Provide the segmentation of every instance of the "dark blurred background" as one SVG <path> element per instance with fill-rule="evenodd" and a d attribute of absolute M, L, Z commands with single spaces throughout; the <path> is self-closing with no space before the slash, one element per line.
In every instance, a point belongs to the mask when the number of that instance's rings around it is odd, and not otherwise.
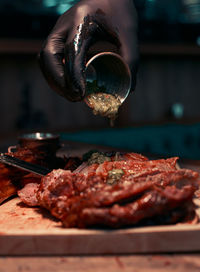
<path fill-rule="evenodd" d="M 131 127 L 135 132 L 144 126 L 149 128 L 138 134 L 141 143 L 139 151 L 145 151 L 161 153 L 166 152 L 170 153 L 179 152 L 174 149 L 174 141 L 181 141 L 177 137 L 184 134 L 182 150 L 188 145 L 188 152 L 182 154 L 193 154 L 189 157 L 200 157 L 200 129 L 196 128 L 199 124 L 200 116 L 200 0 L 135 0 L 139 18 L 139 29 L 140 51 L 141 55 L 137 86 L 135 92 L 131 94 L 120 110 L 119 117 L 116 123 L 116 129 Z M 37 61 L 37 55 L 43 42 L 54 25 L 60 15 L 78 1 L 56 0 L 0 0 L 0 112 L 1 120 L 0 132 L 1 138 L 16 135 L 23 132 L 36 130 L 65 132 L 72 131 L 79 131 L 91 129 L 109 129 L 109 122 L 103 118 L 94 116 L 84 103 L 71 103 L 56 94 L 49 88 L 40 71 Z M 156 142 L 155 137 L 163 143 L 161 148 L 157 151 L 152 141 Z M 91 141 L 90 136 L 81 135 L 87 140 Z M 149 140 L 142 139 L 149 134 Z M 175 124 L 179 132 L 173 130 Z M 169 124 L 173 125 L 172 133 Z M 169 140 L 171 134 L 174 138 Z M 135 142 L 132 137 L 130 141 Z M 108 144 L 104 140 L 103 144 Z"/>

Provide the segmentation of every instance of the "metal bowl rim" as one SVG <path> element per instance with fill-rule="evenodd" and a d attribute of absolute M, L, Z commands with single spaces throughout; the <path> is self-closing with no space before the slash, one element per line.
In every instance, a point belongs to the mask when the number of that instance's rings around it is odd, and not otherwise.
<path fill-rule="evenodd" d="M 32 141 L 36 140 L 39 141 L 46 140 L 50 140 L 59 139 L 59 134 L 50 133 L 48 132 L 35 132 L 31 133 L 23 134 L 18 137 L 19 140 L 28 140 Z"/>

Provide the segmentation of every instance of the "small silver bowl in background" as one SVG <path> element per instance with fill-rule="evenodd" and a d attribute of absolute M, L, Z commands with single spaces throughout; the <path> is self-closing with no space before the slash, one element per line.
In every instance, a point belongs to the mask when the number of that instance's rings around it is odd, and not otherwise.
<path fill-rule="evenodd" d="M 91 90 L 88 90 L 87 86 L 93 82 L 94 82 L 98 85 L 99 89 L 103 88 L 104 92 L 115 95 L 119 99 L 122 104 L 127 97 L 130 91 L 131 87 L 131 73 L 128 65 L 124 61 L 121 56 L 115 53 L 109 52 L 104 52 L 98 54 L 94 56 L 87 62 L 86 67 L 86 94 L 85 101 L 88 105 L 87 97 L 91 92 Z"/>
<path fill-rule="evenodd" d="M 39 132 L 34 132 L 36 133 L 23 134 L 18 137 L 18 144 L 20 148 L 25 148 L 32 149 L 30 150 L 36 149 L 39 151 L 47 151 L 51 153 L 55 153 L 60 147 L 60 138 L 58 134 L 47 133 Z"/>

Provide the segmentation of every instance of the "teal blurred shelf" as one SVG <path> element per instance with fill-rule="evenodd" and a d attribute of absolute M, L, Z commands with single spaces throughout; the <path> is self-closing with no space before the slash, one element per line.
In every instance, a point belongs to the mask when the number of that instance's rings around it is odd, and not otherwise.
<path fill-rule="evenodd" d="M 148 153 L 155 154 L 163 156 L 179 156 L 180 158 L 193 159 L 200 159 L 200 123 L 191 125 L 173 124 L 151 126 L 133 127 L 118 129 L 107 129 L 96 131 L 81 131 L 70 133 L 61 133 L 61 139 L 71 141 L 100 145 L 123 149 L 141 153 Z"/>

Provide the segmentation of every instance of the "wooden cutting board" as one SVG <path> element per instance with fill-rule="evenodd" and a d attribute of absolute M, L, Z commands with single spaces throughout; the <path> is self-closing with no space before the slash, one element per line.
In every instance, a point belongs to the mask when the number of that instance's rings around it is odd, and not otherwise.
<path fill-rule="evenodd" d="M 151 253 L 200 251 L 200 224 L 195 225 L 181 224 L 170 226 L 160 226 L 150 227 L 132 228 L 117 230 L 101 230 L 95 229 L 91 230 L 69 229 L 62 228 L 61 223 L 52 218 L 48 212 L 37 208 L 32 208 L 26 207 L 20 202 L 19 198 L 13 198 L 0 207 L 0 255 L 28 255 L 84 255 L 107 254 Z"/>
<path fill-rule="evenodd" d="M 0 255 L 11 256 L 23 255 L 27 256 L 38 255 L 82 255 L 117 254 L 146 253 L 187 252 L 200 251 L 200 224 L 192 225 L 181 224 L 177 225 L 134 228 L 130 228 L 118 230 L 104 230 L 94 229 L 90 230 L 70 229 L 64 229 L 59 222 L 54 219 L 47 211 L 39 208 L 29 208 L 22 204 L 19 198 L 14 198 L 0 206 Z M 60 155 L 74 156 L 82 154 L 91 149 L 97 149 L 102 151 L 109 150 L 108 147 L 102 147 L 85 144 L 69 143 L 61 150 Z M 190 163 L 185 164 L 180 166 L 193 169 L 198 171 L 200 168 L 200 164 Z"/>

